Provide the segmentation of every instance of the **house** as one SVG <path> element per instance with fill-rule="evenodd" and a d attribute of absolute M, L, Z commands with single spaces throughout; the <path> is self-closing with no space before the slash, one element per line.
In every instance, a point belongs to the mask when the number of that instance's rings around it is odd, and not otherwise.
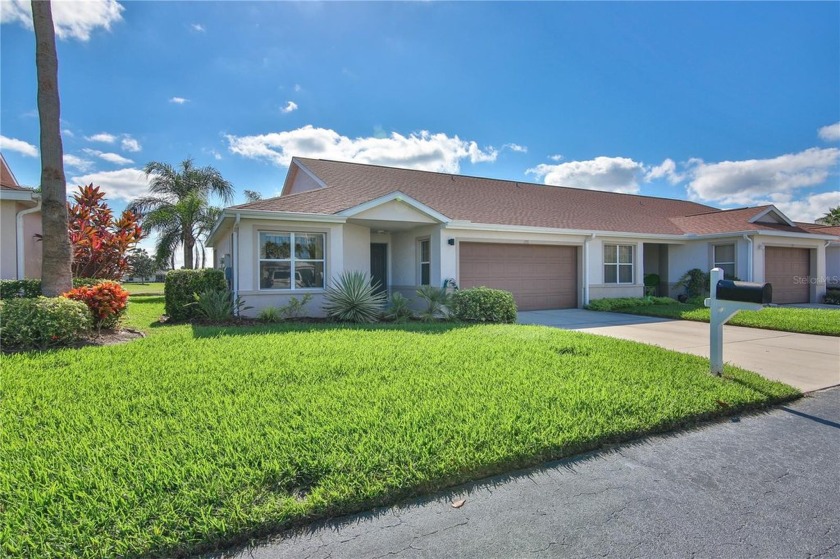
<path fill-rule="evenodd" d="M 41 278 L 42 244 L 36 236 L 41 234 L 41 207 L 40 196 L 33 190 L 20 185 L 8 165 L 4 157 L 0 153 L 0 279 Z"/>
<path fill-rule="evenodd" d="M 215 266 L 228 268 L 233 290 L 258 312 L 261 308 L 284 304 L 291 295 L 313 294 L 310 312 L 320 309 L 325 285 L 342 271 L 356 270 L 368 273 L 388 291 L 413 296 L 418 285 L 440 285 L 453 280 L 462 288 L 483 285 L 512 291 L 520 310 L 580 307 L 595 298 L 643 296 L 645 274 L 658 274 L 661 294 L 677 295 L 676 281 L 690 268 L 709 269 L 716 265 L 740 279 L 773 283 L 775 303 L 819 302 L 825 290 L 826 262 L 826 245 L 840 241 L 837 232 L 794 223 L 773 205 L 726 211 L 689 201 L 596 191 L 315 159 L 293 158 L 280 197 L 225 208 L 207 241 L 215 250 Z"/>

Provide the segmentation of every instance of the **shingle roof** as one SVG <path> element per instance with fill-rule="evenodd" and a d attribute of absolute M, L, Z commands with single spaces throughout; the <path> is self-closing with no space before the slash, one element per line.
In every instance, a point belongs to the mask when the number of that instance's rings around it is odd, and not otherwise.
<path fill-rule="evenodd" d="M 11 170 L 2 155 L 0 153 L 0 188 L 7 190 L 27 190 L 19 185 Z"/>
<path fill-rule="evenodd" d="M 536 184 L 326 160 L 294 158 L 326 184 L 324 188 L 238 205 L 233 208 L 243 209 L 323 214 L 334 214 L 397 191 L 402 192 L 451 219 L 488 224 L 543 227 L 576 230 L 682 235 L 688 233 L 700 234 L 763 229 L 808 233 L 805 229 L 783 225 L 750 224 L 749 220 L 766 207 L 723 210 L 689 201 Z"/>

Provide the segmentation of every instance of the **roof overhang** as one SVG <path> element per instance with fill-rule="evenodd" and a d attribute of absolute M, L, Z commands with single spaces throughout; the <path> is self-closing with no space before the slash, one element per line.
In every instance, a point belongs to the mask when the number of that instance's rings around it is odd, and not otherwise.
<path fill-rule="evenodd" d="M 243 218 L 264 220 L 271 221 L 305 221 L 321 223 L 331 223 L 342 224 L 346 222 L 346 218 L 334 215 L 293 212 L 282 212 L 266 210 L 225 209 L 216 222 L 208 235 L 206 246 L 211 247 L 218 241 L 222 232 L 226 230 L 227 224 Z"/>
<path fill-rule="evenodd" d="M 375 211 L 385 206 L 407 208 L 410 212 L 414 212 L 426 218 L 422 221 L 429 221 L 437 223 L 449 223 L 451 219 L 439 212 L 400 191 L 395 191 L 388 194 L 339 212 L 336 215 L 352 218 L 362 219 L 375 217 L 379 217 Z M 402 221 L 399 219 L 391 219 L 394 221 Z"/>
<path fill-rule="evenodd" d="M 40 197 L 38 194 L 31 190 L 27 189 L 4 189 L 0 189 L 0 200 L 7 201 L 13 201 L 31 205 L 32 207 L 36 206 Z"/>

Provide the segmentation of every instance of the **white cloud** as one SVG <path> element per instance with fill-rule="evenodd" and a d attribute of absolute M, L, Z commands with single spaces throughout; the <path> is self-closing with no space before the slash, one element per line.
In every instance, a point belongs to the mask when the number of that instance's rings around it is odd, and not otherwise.
<path fill-rule="evenodd" d="M 526 173 L 534 175 L 546 184 L 551 185 L 627 193 L 639 193 L 639 181 L 643 176 L 646 170 L 643 164 L 628 158 L 599 156 L 591 160 L 581 161 L 572 161 L 555 165 L 541 164 L 534 168 L 528 169 Z"/>
<path fill-rule="evenodd" d="M 118 154 L 114 153 L 108 153 L 97 150 L 86 148 L 82 150 L 87 154 L 101 159 L 110 163 L 121 165 L 127 165 L 133 163 L 133 161 Z"/>
<path fill-rule="evenodd" d="M 67 129 L 66 128 L 61 130 L 62 135 L 67 137 L 71 138 L 75 137 L 75 134 L 71 131 L 73 130 Z"/>
<path fill-rule="evenodd" d="M 681 182 L 685 179 L 685 176 L 676 171 L 676 163 L 671 159 L 667 157 L 660 165 L 652 167 L 645 175 L 645 181 L 649 182 L 657 179 L 666 178 L 668 182 L 675 185 Z"/>
<path fill-rule="evenodd" d="M 188 102 L 190 100 L 182 97 L 177 97 L 177 96 L 169 99 L 169 103 L 178 104 L 178 105 L 182 105 Z"/>
<path fill-rule="evenodd" d="M 406 136 L 393 132 L 389 137 L 361 137 L 352 139 L 329 129 L 318 128 L 308 125 L 294 130 L 251 136 L 226 135 L 230 152 L 249 158 L 267 160 L 286 167 L 294 156 L 331 159 L 392 166 L 423 170 L 457 173 L 460 169 L 460 161 L 467 159 L 473 163 L 494 161 L 499 153 L 493 148 L 479 149 L 477 142 L 461 140 L 458 136 L 450 137 L 443 133 L 432 134 L 427 131 L 412 133 Z"/>
<path fill-rule="evenodd" d="M 138 152 L 142 150 L 142 148 L 138 141 L 131 136 L 132 135 L 124 134 L 121 143 L 121 147 L 123 151 L 134 152 Z"/>
<path fill-rule="evenodd" d="M 817 219 L 823 217 L 828 211 L 831 208 L 840 206 L 840 190 L 810 195 L 800 200 L 794 200 L 787 202 L 775 202 L 775 205 L 786 215 L 795 221 L 806 222 L 813 222 Z"/>
<path fill-rule="evenodd" d="M 783 155 L 770 159 L 727 161 L 716 163 L 706 163 L 700 160 L 691 160 L 688 172 L 691 178 L 688 187 L 690 197 L 705 201 L 714 201 L 721 204 L 744 205 L 752 205 L 758 200 L 773 195 L 776 200 L 790 199 L 798 189 L 824 183 L 840 161 L 840 148 L 811 148 L 798 153 Z"/>
<path fill-rule="evenodd" d="M 302 91 L 302 86 L 299 84 L 295 84 L 294 86 L 294 90 L 295 92 L 299 92 Z"/>
<path fill-rule="evenodd" d="M 198 23 L 195 23 L 191 24 L 191 29 L 197 32 L 201 32 L 202 33 L 206 31 L 206 29 L 202 24 Z"/>
<path fill-rule="evenodd" d="M 281 108 L 281 112 L 284 113 L 289 113 L 294 111 L 298 109 L 298 105 L 292 101 L 288 101 L 286 105 L 285 106 Z"/>
<path fill-rule="evenodd" d="M 503 149 L 509 149 L 510 151 L 522 153 L 527 153 L 528 149 L 527 147 L 514 143 L 503 144 Z"/>
<path fill-rule="evenodd" d="M 102 187 L 109 199 L 119 199 L 130 202 L 137 198 L 148 194 L 148 180 L 143 170 L 129 168 L 114 171 L 98 172 L 72 177 L 70 181 L 74 184 L 81 185 L 93 184 Z"/>
<path fill-rule="evenodd" d="M 13 151 L 25 156 L 34 157 L 38 157 L 38 148 L 35 146 L 25 141 L 0 135 L 0 150 L 7 151 Z"/>
<path fill-rule="evenodd" d="M 100 132 L 102 133 L 95 134 L 91 136 L 87 136 L 84 138 L 88 141 L 94 142 L 109 143 L 109 144 L 113 143 L 118 139 L 115 135 L 105 132 Z"/>
<path fill-rule="evenodd" d="M 56 36 L 60 39 L 67 39 L 74 38 L 83 41 L 88 41 L 93 30 L 100 27 L 110 31 L 112 24 L 122 20 L 121 12 L 125 9 L 115 0 L 87 0 L 82 2 L 70 1 L 52 1 L 52 11 Z M 32 29 L 31 3 L 27 0 L 1 0 L 0 5 L 0 23 L 6 23 L 19 22 L 28 28 Z"/>
<path fill-rule="evenodd" d="M 820 138 L 826 141 L 836 141 L 840 140 L 840 122 L 838 122 L 833 124 L 821 127 L 818 131 L 818 134 Z"/>
<path fill-rule="evenodd" d="M 566 158 L 561 154 L 557 154 L 553 155 L 550 155 L 549 158 L 551 160 L 557 162 L 561 161 Z"/>
<path fill-rule="evenodd" d="M 92 168 L 93 164 L 94 163 L 89 160 L 70 154 L 63 154 L 63 161 L 66 166 L 75 168 L 78 172 L 86 172 Z"/>

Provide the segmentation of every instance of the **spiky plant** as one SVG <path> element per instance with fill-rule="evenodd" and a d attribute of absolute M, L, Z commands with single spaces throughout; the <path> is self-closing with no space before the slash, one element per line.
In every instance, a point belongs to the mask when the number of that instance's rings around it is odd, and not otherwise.
<path fill-rule="evenodd" d="M 426 308 L 420 315 L 423 320 L 430 321 L 439 318 L 448 318 L 450 313 L 449 307 L 451 307 L 451 295 L 446 288 L 439 288 L 429 285 L 424 285 L 417 289 L 417 296 L 426 303 Z"/>
<path fill-rule="evenodd" d="M 400 293 L 397 292 L 392 294 L 390 304 L 385 314 L 386 319 L 399 323 L 405 322 L 413 315 L 410 305 L 410 301 Z"/>
<path fill-rule="evenodd" d="M 386 301 L 386 294 L 379 291 L 379 283 L 372 283 L 366 274 L 357 271 L 345 272 L 338 276 L 326 290 L 324 310 L 328 316 L 340 321 L 365 323 L 374 322 L 378 319 Z"/>

